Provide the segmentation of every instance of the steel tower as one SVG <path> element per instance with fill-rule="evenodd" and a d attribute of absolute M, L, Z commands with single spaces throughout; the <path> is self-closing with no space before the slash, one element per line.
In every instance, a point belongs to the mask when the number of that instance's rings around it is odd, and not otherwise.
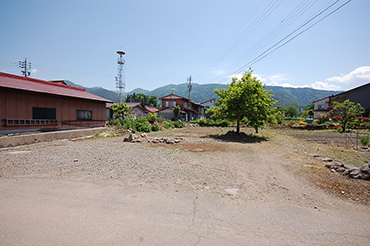
<path fill-rule="evenodd" d="M 116 86 L 118 93 L 118 95 L 119 103 L 123 102 L 125 97 L 125 85 L 123 71 L 123 66 L 125 62 L 125 59 L 123 59 L 123 55 L 125 55 L 125 52 L 122 50 L 120 50 L 116 52 L 119 56 L 117 60 L 118 68 L 116 80 Z"/>

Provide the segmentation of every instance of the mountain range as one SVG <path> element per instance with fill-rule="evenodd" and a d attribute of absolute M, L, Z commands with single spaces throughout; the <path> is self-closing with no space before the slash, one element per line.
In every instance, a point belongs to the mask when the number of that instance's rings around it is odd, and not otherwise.
<path fill-rule="evenodd" d="M 332 95 L 340 93 L 339 91 L 334 91 L 320 90 L 309 88 L 296 88 L 273 86 L 265 86 L 266 91 L 272 90 L 273 98 L 278 101 L 275 105 L 280 105 L 286 107 L 290 105 L 293 105 L 297 107 L 304 107 L 316 100 Z M 140 93 L 151 96 L 153 95 L 159 98 L 172 93 L 184 97 L 188 98 L 188 86 L 187 82 L 182 84 L 169 84 L 150 91 L 140 88 L 138 88 L 126 93 L 127 94 Z M 190 98 L 192 102 L 201 103 L 210 99 L 217 98 L 217 94 L 212 90 L 217 89 L 228 88 L 228 84 L 201 84 L 193 83 Z M 79 85 L 65 79 L 66 84 L 86 89 L 87 92 L 110 100 L 118 103 L 118 92 L 108 90 L 101 87 L 94 87 L 90 88 Z"/>

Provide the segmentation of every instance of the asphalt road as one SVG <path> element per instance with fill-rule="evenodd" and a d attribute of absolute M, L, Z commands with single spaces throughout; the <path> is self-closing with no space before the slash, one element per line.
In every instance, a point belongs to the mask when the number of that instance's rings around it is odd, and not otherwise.
<path fill-rule="evenodd" d="M 264 201 L 234 199 L 232 196 L 218 196 L 201 191 L 195 192 L 154 190 L 143 187 L 126 187 L 111 183 L 88 183 L 51 179 L 36 179 L 26 178 L 16 179 L 0 178 L 0 245 L 370 245 L 370 212 L 349 207 L 341 209 L 324 209 Z"/>

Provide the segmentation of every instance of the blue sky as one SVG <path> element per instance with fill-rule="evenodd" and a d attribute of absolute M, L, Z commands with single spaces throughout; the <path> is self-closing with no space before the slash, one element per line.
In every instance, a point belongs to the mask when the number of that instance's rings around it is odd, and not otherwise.
<path fill-rule="evenodd" d="M 116 51 L 121 49 L 126 52 L 124 70 L 126 92 L 139 88 L 151 90 L 164 85 L 185 83 L 191 74 L 194 83 L 229 83 L 233 75 L 237 77 L 251 67 L 257 77 L 266 84 L 293 87 L 308 87 L 331 90 L 346 90 L 370 82 L 370 31 L 370 0 L 353 0 L 330 15 L 334 10 L 347 2 L 347 0 L 167 0 L 107 0 L 103 1 L 91 0 L 60 1 L 52 0 L 2 0 L 0 4 L 0 71 L 15 74 L 21 74 L 18 63 L 26 57 L 32 64 L 32 77 L 47 80 L 58 80 L 65 79 L 87 87 L 99 86 L 111 90 L 115 90 L 115 78 L 117 74 L 117 56 Z M 292 40 L 271 53 L 276 48 L 288 41 L 295 36 Z M 316 24 L 315 23 L 327 15 L 328 16 Z"/>

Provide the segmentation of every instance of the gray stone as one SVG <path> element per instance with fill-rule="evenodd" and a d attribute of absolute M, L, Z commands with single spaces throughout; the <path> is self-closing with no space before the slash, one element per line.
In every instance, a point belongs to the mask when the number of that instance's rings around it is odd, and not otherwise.
<path fill-rule="evenodd" d="M 328 162 L 332 162 L 333 160 L 330 158 L 321 158 L 322 161 Z"/>
<path fill-rule="evenodd" d="M 224 190 L 227 194 L 228 195 L 237 195 L 239 191 L 239 189 L 235 188 L 231 188 L 229 189 L 224 189 Z"/>
<path fill-rule="evenodd" d="M 352 170 L 355 170 L 360 168 L 355 166 L 350 165 L 347 165 L 343 166 L 347 169 Z"/>
<path fill-rule="evenodd" d="M 360 168 L 361 172 L 366 173 L 370 173 L 370 164 L 366 164 L 361 167 Z"/>

